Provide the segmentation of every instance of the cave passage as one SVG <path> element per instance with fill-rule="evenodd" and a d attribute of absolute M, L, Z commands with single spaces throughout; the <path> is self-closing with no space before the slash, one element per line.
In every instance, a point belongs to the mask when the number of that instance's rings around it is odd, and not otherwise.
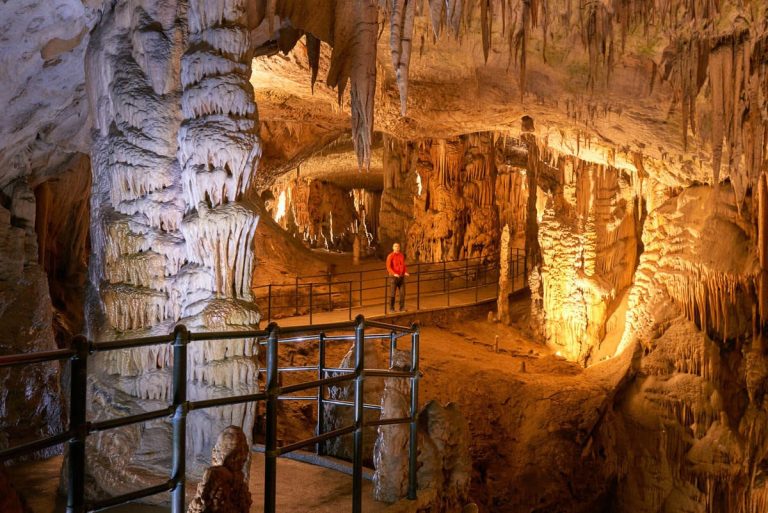
<path fill-rule="evenodd" d="M 0 6 L 0 102 L 0 474 L 0 511 L 11 513 L 77 513 L 103 505 L 114 511 L 219 511 L 507 512 L 760 513 L 768 511 L 768 157 L 768 5 L 764 0 L 613 1 L 566 0 L 18 0 Z"/>

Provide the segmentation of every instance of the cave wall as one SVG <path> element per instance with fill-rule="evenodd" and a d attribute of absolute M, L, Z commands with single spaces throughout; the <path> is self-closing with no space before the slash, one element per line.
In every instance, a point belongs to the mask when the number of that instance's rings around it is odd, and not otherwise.
<path fill-rule="evenodd" d="M 1 197 L 0 212 L 0 334 L 0 354 L 16 354 L 22 352 L 48 351 L 58 349 L 54 338 L 51 299 L 46 275 L 38 260 L 38 248 L 35 230 L 35 197 L 26 179 L 16 179 Z M 25 366 L 0 369 L 0 447 L 6 448 L 57 434 L 63 430 L 64 415 L 59 380 L 60 367 L 59 361 Z M 60 451 L 60 445 L 37 452 L 38 456 L 50 456 Z"/>
<path fill-rule="evenodd" d="M 760 270 L 750 224 L 737 211 L 738 196 L 728 183 L 717 190 L 706 185 L 684 189 L 650 212 L 643 231 L 644 248 L 629 296 L 630 307 L 620 351 L 637 352 L 631 380 L 614 408 L 619 418 L 615 425 L 627 467 L 617 486 L 613 507 L 618 511 L 701 511 L 751 513 L 765 510 L 768 498 L 765 463 L 768 452 L 765 393 L 768 382 L 768 358 L 762 329 L 757 328 L 757 298 Z M 755 198 L 747 197 L 747 208 Z"/>
<path fill-rule="evenodd" d="M 310 247 L 322 247 L 329 249 L 351 251 L 354 238 L 360 233 L 366 245 L 374 243 L 369 238 L 370 230 L 367 225 L 377 226 L 377 192 L 363 189 L 347 189 L 329 180 L 303 177 L 299 175 L 279 180 L 271 189 L 271 213 L 276 222 L 292 235 L 301 239 Z"/>
<path fill-rule="evenodd" d="M 535 284 L 540 286 L 542 302 L 539 322 L 543 322 L 543 334 L 548 345 L 568 359 L 586 364 L 595 357 L 606 334 L 606 324 L 610 315 L 620 303 L 632 281 L 638 258 L 639 235 L 642 229 L 643 203 L 641 194 L 643 179 L 628 170 L 592 163 L 573 157 L 559 155 L 545 148 L 539 148 L 540 156 L 536 213 L 538 220 L 538 242 L 541 263 L 536 269 Z"/>
<path fill-rule="evenodd" d="M 474 258 L 494 259 L 499 249 L 500 219 L 509 224 L 513 239 L 522 246 L 527 195 L 524 177 L 525 153 L 517 141 L 502 134 L 484 132 L 447 139 L 427 139 L 410 142 L 385 137 L 384 167 L 385 173 L 384 190 L 382 194 L 379 235 L 385 253 L 394 242 L 400 242 L 404 250 L 413 261 L 428 262 Z"/>

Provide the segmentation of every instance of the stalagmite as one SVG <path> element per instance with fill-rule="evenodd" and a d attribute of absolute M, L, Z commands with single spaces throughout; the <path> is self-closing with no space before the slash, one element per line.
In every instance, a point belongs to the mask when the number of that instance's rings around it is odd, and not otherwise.
<path fill-rule="evenodd" d="M 259 314 L 249 303 L 253 260 L 252 243 L 259 216 L 250 204 L 239 201 L 249 182 L 260 153 L 256 109 L 249 80 L 250 64 L 245 6 L 242 1 L 202 2 L 163 4 L 146 11 L 143 3 L 126 0 L 116 3 L 114 10 L 91 40 L 87 68 L 93 80 L 88 84 L 97 127 L 92 156 L 94 175 L 92 201 L 93 216 L 91 273 L 108 325 L 93 324 L 93 336 L 100 338 L 115 337 L 137 330 L 167 333 L 177 321 L 194 328 L 223 329 L 258 324 Z M 94 384 L 94 394 L 125 394 L 121 401 L 150 409 L 169 398 L 171 357 L 167 349 L 149 347 L 99 355 L 94 369 L 100 372 Z M 190 345 L 190 397 L 204 398 L 223 387 L 232 391 L 257 389 L 254 346 L 245 341 L 238 346 L 213 350 L 207 343 Z M 125 438 L 126 430 L 114 430 L 88 440 L 95 455 L 89 462 L 98 487 L 111 493 L 121 493 L 125 482 L 145 482 L 145 472 L 127 461 L 144 459 L 141 438 Z M 190 446 L 199 454 L 206 454 L 214 439 L 211 433 L 232 424 L 244 426 L 249 434 L 254 418 L 253 406 L 234 406 L 190 418 Z M 108 446 L 120 446 L 121 458 L 118 476 L 104 470 L 113 465 L 115 456 L 104 451 Z M 94 418 L 114 414 L 109 400 Z M 169 430 L 169 424 L 158 423 L 157 428 Z"/>
<path fill-rule="evenodd" d="M 511 252 L 510 230 L 508 225 L 505 225 L 502 231 L 501 238 L 501 243 L 499 259 L 499 282 L 498 289 L 499 291 L 497 303 L 497 317 L 499 321 L 505 324 L 509 324 L 511 320 L 509 308 L 509 296 L 512 291 L 512 284 L 510 283 L 511 267 Z"/>

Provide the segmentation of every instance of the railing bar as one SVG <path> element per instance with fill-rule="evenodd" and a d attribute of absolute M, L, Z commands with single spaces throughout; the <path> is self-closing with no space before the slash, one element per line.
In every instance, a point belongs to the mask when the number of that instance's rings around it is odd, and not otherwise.
<path fill-rule="evenodd" d="M 87 511 L 96 511 L 139 499 L 167 491 L 173 489 L 175 485 L 173 480 L 169 480 L 164 483 L 151 487 L 102 500 L 87 504 Z"/>
<path fill-rule="evenodd" d="M 216 332 L 207 332 L 191 333 L 190 341 L 222 340 L 245 338 L 264 338 L 268 336 L 267 332 L 263 330 L 248 330 L 246 331 Z"/>
<path fill-rule="evenodd" d="M 291 400 L 300 401 L 317 401 L 317 396 L 280 396 L 279 395 L 278 400 L 287 401 Z"/>
<path fill-rule="evenodd" d="M 13 458 L 19 455 L 34 452 L 56 445 L 62 444 L 71 438 L 73 433 L 70 430 L 62 433 L 49 437 L 6 449 L 0 450 L 0 461 Z"/>
<path fill-rule="evenodd" d="M 161 336 L 157 336 L 142 338 L 137 338 L 97 342 L 91 343 L 89 349 L 92 352 L 97 352 L 121 349 L 136 348 L 151 345 L 157 345 L 173 342 L 173 337 L 168 335 L 163 335 Z"/>
<path fill-rule="evenodd" d="M 277 343 L 294 343 L 312 341 L 318 340 L 318 336 L 314 335 L 309 335 L 303 336 L 284 338 L 280 339 Z"/>
<path fill-rule="evenodd" d="M 367 421 L 363 424 L 367 427 L 371 427 L 388 425 L 401 424 L 407 424 L 411 422 L 410 417 L 404 417 L 400 418 L 381 419 L 374 421 Z"/>
<path fill-rule="evenodd" d="M 367 377 L 377 377 L 410 378 L 414 375 L 409 371 L 397 371 L 378 369 L 365 369 L 362 374 Z"/>
<path fill-rule="evenodd" d="M 317 387 L 322 385 L 324 386 L 351 380 L 355 377 L 350 374 L 346 374 L 337 376 L 291 385 L 278 388 L 278 393 L 281 395 Z"/>
<path fill-rule="evenodd" d="M 319 443 L 329 439 L 351 433 L 355 431 L 355 426 L 346 426 L 348 427 L 341 428 L 327 432 L 321 435 L 317 436 L 284 446 L 277 449 L 278 454 L 282 455 L 308 445 Z"/>
<path fill-rule="evenodd" d="M 296 367 L 282 367 L 278 368 L 278 372 L 303 372 L 310 371 L 317 372 L 317 366 L 298 366 Z"/>
<path fill-rule="evenodd" d="M 355 326 L 354 321 L 344 321 L 340 322 L 321 324 L 314 324 L 311 326 L 294 326 L 280 327 L 280 334 L 291 334 L 304 332 L 309 330 L 316 331 L 328 331 L 336 329 L 340 329 L 351 328 Z"/>
<path fill-rule="evenodd" d="M 324 367 L 324 372 L 334 372 L 348 374 L 352 374 L 354 373 L 354 369 L 348 368 L 340 368 Z"/>
<path fill-rule="evenodd" d="M 252 394 L 232 397 L 218 398 L 188 402 L 188 407 L 189 411 L 207 408 L 241 403 L 246 402 L 261 401 L 266 399 L 267 397 L 266 393 L 258 393 Z"/>
<path fill-rule="evenodd" d="M 0 367 L 47 362 L 66 359 L 75 355 L 75 351 L 72 349 L 61 349 L 59 350 L 48 351 L 42 352 L 24 353 L 0 356 Z"/>
<path fill-rule="evenodd" d="M 366 320 L 366 327 L 373 327 L 385 329 L 390 330 L 394 330 L 409 333 L 413 333 L 413 328 L 406 327 L 378 321 L 370 320 Z"/>
<path fill-rule="evenodd" d="M 88 426 L 88 432 L 97 432 L 115 428 L 131 424 L 143 422 L 160 418 L 172 415 L 174 411 L 174 406 L 170 406 L 164 409 L 123 417 L 116 418 L 92 423 Z"/>
<path fill-rule="evenodd" d="M 326 404 L 331 404 L 339 406 L 350 407 L 354 406 L 354 402 L 350 401 L 339 400 L 331 399 L 325 399 L 322 401 Z M 364 407 L 365 409 L 381 411 L 382 407 L 378 405 L 368 403 L 364 403 Z"/>

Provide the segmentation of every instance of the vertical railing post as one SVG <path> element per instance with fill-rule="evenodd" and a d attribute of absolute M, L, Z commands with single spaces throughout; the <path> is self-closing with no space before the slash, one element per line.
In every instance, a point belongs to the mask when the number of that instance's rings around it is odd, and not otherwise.
<path fill-rule="evenodd" d="M 318 388 L 317 407 L 318 415 L 317 420 L 316 435 L 319 436 L 324 433 L 324 415 L 325 411 L 324 396 L 325 386 L 321 385 Z M 326 358 L 325 333 L 321 332 L 319 335 L 319 347 L 318 370 L 318 379 L 321 380 L 325 378 L 325 360 Z M 318 442 L 316 445 L 316 453 L 319 455 L 325 455 L 325 442 Z"/>
<path fill-rule="evenodd" d="M 522 260 L 523 266 L 523 272 L 524 286 L 527 282 L 527 253 L 524 253 Z"/>
<path fill-rule="evenodd" d="M 268 333 L 267 346 L 266 418 L 265 456 L 264 513 L 276 513 L 276 490 L 277 442 L 277 412 L 279 392 L 278 377 L 278 335 L 279 329 L 276 323 L 271 323 L 267 329 Z"/>
<path fill-rule="evenodd" d="M 416 302 L 417 300 L 416 309 L 417 311 L 420 310 L 420 278 L 421 274 L 420 269 L 420 263 L 417 263 L 417 297 Z"/>
<path fill-rule="evenodd" d="M 186 456 L 186 418 L 188 406 L 187 401 L 187 345 L 190 339 L 188 329 L 183 325 L 178 325 L 174 330 L 173 355 L 173 368 L 172 377 L 174 416 L 172 421 L 173 427 L 173 446 L 171 478 L 175 484 L 172 490 L 171 505 L 172 513 L 185 513 L 185 478 Z"/>
<path fill-rule="evenodd" d="M 443 288 L 443 292 L 447 291 L 446 290 L 446 262 L 447 261 L 443 260 L 442 265 Z"/>
<path fill-rule="evenodd" d="M 384 282 L 385 280 L 384 287 L 384 315 L 387 315 L 388 311 L 387 307 L 388 301 L 388 290 L 389 278 L 385 276 Z"/>
<path fill-rule="evenodd" d="M 394 354 L 396 349 L 397 340 L 394 329 L 390 334 L 389 355 L 389 368 L 391 369 L 393 365 L 394 358 Z"/>
<path fill-rule="evenodd" d="M 272 284 L 268 284 L 268 322 L 271 322 L 272 314 Z"/>
<path fill-rule="evenodd" d="M 354 421 L 355 425 L 353 451 L 353 513 L 362 513 L 362 485 L 363 451 L 364 405 L 364 365 L 365 321 L 363 315 L 358 315 L 355 320 L 355 392 Z"/>
<path fill-rule="evenodd" d="M 416 499 L 417 489 L 417 464 L 418 442 L 418 394 L 419 372 L 419 335 L 420 327 L 415 323 L 410 327 L 414 330 L 412 334 L 411 359 L 411 395 L 410 400 L 411 404 L 410 419 L 409 462 L 409 473 L 408 496 L 411 500 Z"/>
<path fill-rule="evenodd" d="M 348 318 L 351 322 L 352 318 L 352 283 L 351 279 L 348 283 L 349 292 L 348 299 Z"/>
<path fill-rule="evenodd" d="M 70 428 L 72 436 L 68 443 L 68 460 L 67 513 L 83 513 L 85 509 L 85 503 L 84 478 L 86 465 L 85 456 L 85 442 L 87 434 L 86 412 L 87 396 L 87 378 L 88 340 L 82 336 L 76 336 L 73 341 L 74 348 L 76 352 L 71 360 L 70 411 Z"/>
<path fill-rule="evenodd" d="M 478 262 L 475 280 L 475 303 L 478 303 L 479 299 L 479 288 L 480 280 L 479 282 L 481 264 L 482 263 Z"/>
<path fill-rule="evenodd" d="M 295 279 L 295 315 L 298 316 L 299 314 L 299 288 L 298 284 L 299 280 L 298 275 Z"/>
<path fill-rule="evenodd" d="M 445 282 L 447 290 L 446 299 L 447 297 L 447 306 L 450 306 L 450 291 L 451 293 L 450 286 L 450 279 L 449 279 L 445 281 Z"/>
<path fill-rule="evenodd" d="M 309 322 L 310 326 L 312 325 L 313 321 L 313 282 L 309 282 Z"/>

